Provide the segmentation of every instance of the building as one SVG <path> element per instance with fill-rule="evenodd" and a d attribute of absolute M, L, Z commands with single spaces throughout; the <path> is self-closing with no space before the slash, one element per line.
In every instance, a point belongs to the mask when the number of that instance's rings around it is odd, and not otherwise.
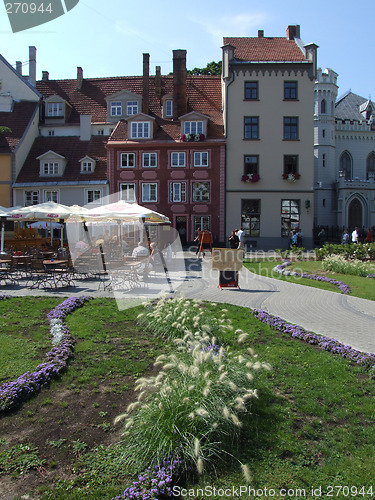
<path fill-rule="evenodd" d="M 34 140 L 38 136 L 39 114 L 39 104 L 42 96 L 35 87 L 35 57 L 36 51 L 35 47 L 29 47 L 30 63 L 30 75 L 23 77 L 21 63 L 17 63 L 18 71 L 13 68 L 0 54 L 0 125 L 9 129 L 0 135 L 0 205 L 7 207 L 14 205 L 12 186 L 27 156 L 29 150 Z"/>
<path fill-rule="evenodd" d="M 319 68 L 315 88 L 315 110 L 314 115 L 315 129 L 315 227 L 325 226 L 330 227 L 337 227 L 337 238 L 345 227 L 352 231 L 356 225 L 364 230 L 375 225 L 375 104 L 369 99 L 364 98 L 349 91 L 337 99 L 337 74 L 331 68 L 323 71 Z"/>
<path fill-rule="evenodd" d="M 285 37 L 266 37 L 261 29 L 256 38 L 240 38 L 226 37 L 222 48 L 223 71 L 222 75 L 225 136 L 227 141 L 226 170 L 226 233 L 242 225 L 246 234 L 247 247 L 255 249 L 288 248 L 290 230 L 300 228 L 304 233 L 303 246 L 309 248 L 313 246 L 314 176 L 314 88 L 317 64 L 317 46 L 312 43 L 305 45 L 300 40 L 300 26 L 288 26 Z"/>

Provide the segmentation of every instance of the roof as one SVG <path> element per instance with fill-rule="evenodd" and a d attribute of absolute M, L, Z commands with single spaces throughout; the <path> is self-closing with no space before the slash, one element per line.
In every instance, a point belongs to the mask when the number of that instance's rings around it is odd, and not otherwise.
<path fill-rule="evenodd" d="M 12 112 L 0 112 L 0 125 L 7 127 L 11 130 L 11 133 L 7 132 L 0 134 L 0 153 L 10 153 L 14 151 L 26 130 L 34 114 L 38 108 L 39 103 L 31 102 L 15 102 L 13 108 Z"/>
<path fill-rule="evenodd" d="M 295 40 L 290 40 L 286 38 L 280 37 L 224 37 L 224 46 L 229 44 L 235 47 L 234 58 L 238 61 L 262 61 L 266 62 L 275 61 L 302 62 L 306 60 L 304 53 L 298 45 Z"/>
<path fill-rule="evenodd" d="M 76 80 L 46 80 L 36 82 L 38 90 L 47 98 L 53 95 L 59 95 L 72 106 L 72 111 L 68 119 L 68 123 L 79 123 L 79 114 L 92 115 L 92 122 L 107 122 L 107 103 L 106 98 L 124 90 L 143 96 L 143 76 L 131 76 L 129 77 L 117 77 L 84 79 L 80 90 L 76 89 Z M 223 126 L 221 88 L 221 76 L 201 75 L 187 76 L 187 93 L 188 103 L 187 112 L 195 111 L 210 116 L 208 136 L 212 138 L 223 138 Z M 172 139 L 177 140 L 180 136 L 180 124 L 172 119 L 166 120 L 162 118 L 162 99 L 155 94 L 155 77 L 150 75 L 149 86 L 149 115 L 155 118 L 158 126 L 157 139 Z M 173 94 L 173 75 L 161 76 L 161 98 Z M 123 130 L 123 126 L 118 129 Z"/>
<path fill-rule="evenodd" d="M 38 137 L 35 141 L 23 166 L 17 178 L 17 183 L 54 182 L 70 181 L 79 182 L 85 182 L 99 180 L 106 181 L 106 167 L 107 161 L 106 138 L 99 136 L 92 137 L 90 141 L 81 141 L 79 137 L 75 137 L 53 136 L 54 137 Z M 47 176 L 43 177 L 39 176 L 40 166 L 40 162 L 37 158 L 48 151 L 52 151 L 68 159 L 63 176 L 58 177 Z M 96 161 L 95 169 L 93 173 L 80 173 L 81 166 L 80 160 L 87 156 Z"/>
<path fill-rule="evenodd" d="M 366 120 L 362 113 L 361 115 L 360 109 L 366 110 L 369 105 L 372 107 L 373 112 L 375 112 L 375 104 L 367 99 L 360 96 L 349 91 L 337 100 L 335 107 L 335 118 L 341 120 L 362 121 Z"/>

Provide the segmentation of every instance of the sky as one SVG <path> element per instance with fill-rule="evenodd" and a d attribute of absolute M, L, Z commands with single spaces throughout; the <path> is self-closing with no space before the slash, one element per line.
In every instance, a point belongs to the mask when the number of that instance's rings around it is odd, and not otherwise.
<path fill-rule="evenodd" d="M 305 44 L 313 42 L 318 45 L 318 67 L 331 68 L 338 73 L 339 96 L 350 90 L 366 98 L 375 98 L 375 74 L 373 28 L 375 0 L 362 0 L 355 2 L 348 0 L 317 0 L 310 2 L 303 0 L 267 0 L 263 2 L 251 0 L 190 0 L 182 2 L 159 0 L 130 1 L 126 0 L 79 0 L 77 6 L 59 18 L 37 27 L 13 34 L 4 6 L 0 5 L 0 53 L 13 66 L 18 61 L 23 62 L 23 74 L 28 75 L 29 46 L 37 47 L 37 79 L 41 79 L 43 71 L 48 71 L 50 79 L 76 78 L 77 66 L 82 66 L 84 78 L 142 75 L 143 53 L 150 53 L 150 73 L 155 74 L 155 66 L 161 66 L 162 75 L 172 72 L 172 50 L 177 49 L 187 49 L 187 69 L 206 66 L 208 62 L 220 60 L 223 37 L 240 36 L 256 37 L 259 29 L 264 30 L 264 36 L 284 37 L 287 25 L 300 24 L 301 38 Z"/>

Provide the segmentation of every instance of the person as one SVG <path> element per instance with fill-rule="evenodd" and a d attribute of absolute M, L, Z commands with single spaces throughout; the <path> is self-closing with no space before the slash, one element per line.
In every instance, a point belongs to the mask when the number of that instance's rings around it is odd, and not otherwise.
<path fill-rule="evenodd" d="M 129 255 L 130 251 L 130 249 L 129 245 L 126 240 L 126 236 L 124 233 L 122 240 L 122 249 L 123 255 Z"/>
<path fill-rule="evenodd" d="M 239 243 L 238 248 L 240 249 L 244 249 L 245 247 L 245 233 L 242 227 L 240 227 L 236 233 L 239 239 Z"/>
<path fill-rule="evenodd" d="M 132 257 L 136 257 L 136 258 L 140 257 L 141 258 L 149 256 L 149 251 L 144 245 L 142 241 L 140 241 L 137 247 L 135 247 L 132 253 Z"/>
<path fill-rule="evenodd" d="M 291 241 L 291 248 L 293 248 L 297 247 L 298 243 L 298 239 L 297 232 L 296 230 L 292 230 Z"/>
<path fill-rule="evenodd" d="M 344 229 L 344 232 L 342 238 L 342 244 L 349 244 L 349 238 L 350 240 L 349 234 L 347 229 Z"/>
<path fill-rule="evenodd" d="M 325 241 L 326 237 L 325 231 L 324 228 L 321 228 L 320 232 L 318 234 L 319 241 L 320 245 L 323 245 Z"/>
<path fill-rule="evenodd" d="M 355 226 L 355 228 L 352 233 L 352 243 L 354 244 L 359 242 L 359 234 L 358 230 L 359 230 L 358 226 Z"/>
<path fill-rule="evenodd" d="M 297 236 L 297 246 L 299 247 L 303 247 L 303 233 L 301 229 L 299 227 L 296 234 Z"/>
<path fill-rule="evenodd" d="M 369 227 L 365 240 L 366 243 L 372 243 L 373 241 L 373 236 L 371 231 Z"/>
<path fill-rule="evenodd" d="M 233 230 L 231 234 L 231 235 L 228 240 L 230 245 L 230 248 L 233 249 L 237 249 L 239 245 L 239 239 L 237 235 L 235 230 Z"/>
<path fill-rule="evenodd" d="M 151 264 L 153 268 L 160 268 L 162 264 L 162 257 L 161 252 L 154 241 L 150 245 L 151 250 L 150 261 Z"/>

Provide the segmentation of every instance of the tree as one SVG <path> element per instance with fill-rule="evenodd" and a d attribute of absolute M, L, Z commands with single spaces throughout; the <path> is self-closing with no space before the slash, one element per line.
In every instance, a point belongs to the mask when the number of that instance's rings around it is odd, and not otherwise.
<path fill-rule="evenodd" d="M 211 61 L 213 62 L 208 63 L 206 67 L 204 68 L 195 68 L 191 70 L 187 70 L 187 74 L 190 75 L 221 75 L 222 67 L 222 63 L 221 61 L 217 62 Z"/>
<path fill-rule="evenodd" d="M 0 134 L 7 133 L 12 133 L 11 129 L 5 126 L 0 126 Z"/>

